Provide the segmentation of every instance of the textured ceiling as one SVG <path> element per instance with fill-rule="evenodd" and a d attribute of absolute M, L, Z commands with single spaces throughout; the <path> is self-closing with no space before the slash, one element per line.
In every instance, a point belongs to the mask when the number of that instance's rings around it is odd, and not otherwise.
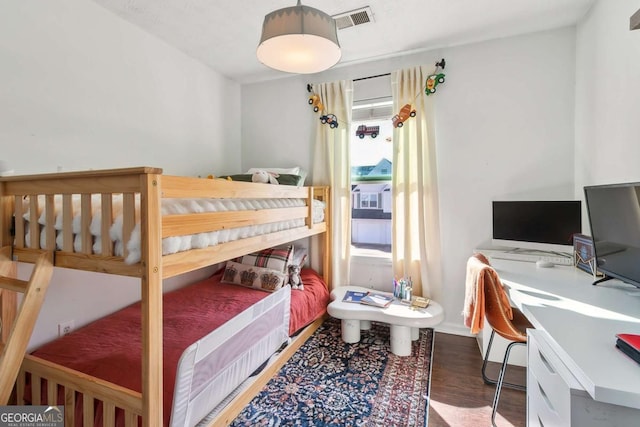
<path fill-rule="evenodd" d="M 575 24 L 588 10 L 594 0 L 321 0 L 307 0 L 302 4 L 321 9 L 330 16 L 369 5 L 374 17 L 374 22 L 341 30 L 338 34 L 342 50 L 342 58 L 337 66 L 378 58 L 551 29 Z M 255 54 L 264 16 L 274 10 L 295 5 L 296 0 L 92 0 L 135 25 L 206 64 L 218 72 L 241 83 L 253 82 L 281 77 L 287 74 L 271 70 L 257 61 Z"/>

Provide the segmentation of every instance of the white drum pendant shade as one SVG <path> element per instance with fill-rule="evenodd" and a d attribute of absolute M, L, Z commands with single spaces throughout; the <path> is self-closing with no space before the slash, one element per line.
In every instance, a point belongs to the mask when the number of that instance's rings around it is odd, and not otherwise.
<path fill-rule="evenodd" d="M 260 62 L 273 69 L 293 73 L 307 74 L 323 71 L 333 66 L 340 60 L 341 54 L 334 18 L 319 10 L 311 7 L 302 6 L 299 0 L 297 6 L 280 9 L 265 16 L 260 44 L 257 49 L 257 56 Z"/>

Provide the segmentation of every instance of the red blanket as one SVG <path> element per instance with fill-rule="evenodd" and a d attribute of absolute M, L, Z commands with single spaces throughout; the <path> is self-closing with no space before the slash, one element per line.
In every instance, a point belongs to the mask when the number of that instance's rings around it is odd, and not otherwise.
<path fill-rule="evenodd" d="M 120 385 L 135 391 L 141 391 L 141 330 L 140 303 L 136 303 L 98 320 L 36 350 L 33 354 L 39 357 Z M 222 271 L 203 281 L 163 295 L 164 404 L 165 424 L 169 422 L 177 366 L 180 356 L 187 347 L 268 294 L 263 291 L 220 282 Z M 290 335 L 324 314 L 329 300 L 329 295 L 324 283 L 312 269 L 302 269 L 301 277 L 305 287 L 304 291 L 292 290 Z M 99 408 L 96 412 L 96 418 L 101 417 Z"/>
<path fill-rule="evenodd" d="M 326 285 L 320 276 L 314 270 L 308 269 L 301 269 L 301 279 L 304 286 L 304 291 L 292 290 L 291 301 L 291 315 L 289 333 L 290 336 L 297 332 L 302 328 L 326 313 L 326 308 L 330 301 L 330 297 Z"/>

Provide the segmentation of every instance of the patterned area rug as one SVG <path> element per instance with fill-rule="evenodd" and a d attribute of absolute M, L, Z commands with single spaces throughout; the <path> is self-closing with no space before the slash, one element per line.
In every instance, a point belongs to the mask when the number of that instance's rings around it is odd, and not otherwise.
<path fill-rule="evenodd" d="M 293 356 L 233 422 L 231 426 L 380 426 L 391 427 L 427 425 L 429 383 L 433 338 L 433 329 L 422 329 L 418 340 L 413 342 L 411 357 L 399 357 L 390 352 L 389 325 L 373 323 L 370 331 L 362 331 L 360 343 L 346 344 L 341 339 L 340 320 L 328 319 Z"/>

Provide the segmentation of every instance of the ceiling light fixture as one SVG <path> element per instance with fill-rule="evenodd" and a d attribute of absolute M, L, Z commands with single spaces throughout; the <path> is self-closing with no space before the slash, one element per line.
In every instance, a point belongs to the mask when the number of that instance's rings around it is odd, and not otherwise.
<path fill-rule="evenodd" d="M 266 15 L 264 19 L 262 35 L 257 51 L 257 56 L 260 62 L 273 69 L 293 73 L 308 74 L 323 71 L 333 66 L 340 60 L 341 54 L 340 46 L 338 41 L 335 21 L 332 17 L 317 9 L 301 5 L 302 1 L 298 0 L 297 5 L 277 10 Z"/>

